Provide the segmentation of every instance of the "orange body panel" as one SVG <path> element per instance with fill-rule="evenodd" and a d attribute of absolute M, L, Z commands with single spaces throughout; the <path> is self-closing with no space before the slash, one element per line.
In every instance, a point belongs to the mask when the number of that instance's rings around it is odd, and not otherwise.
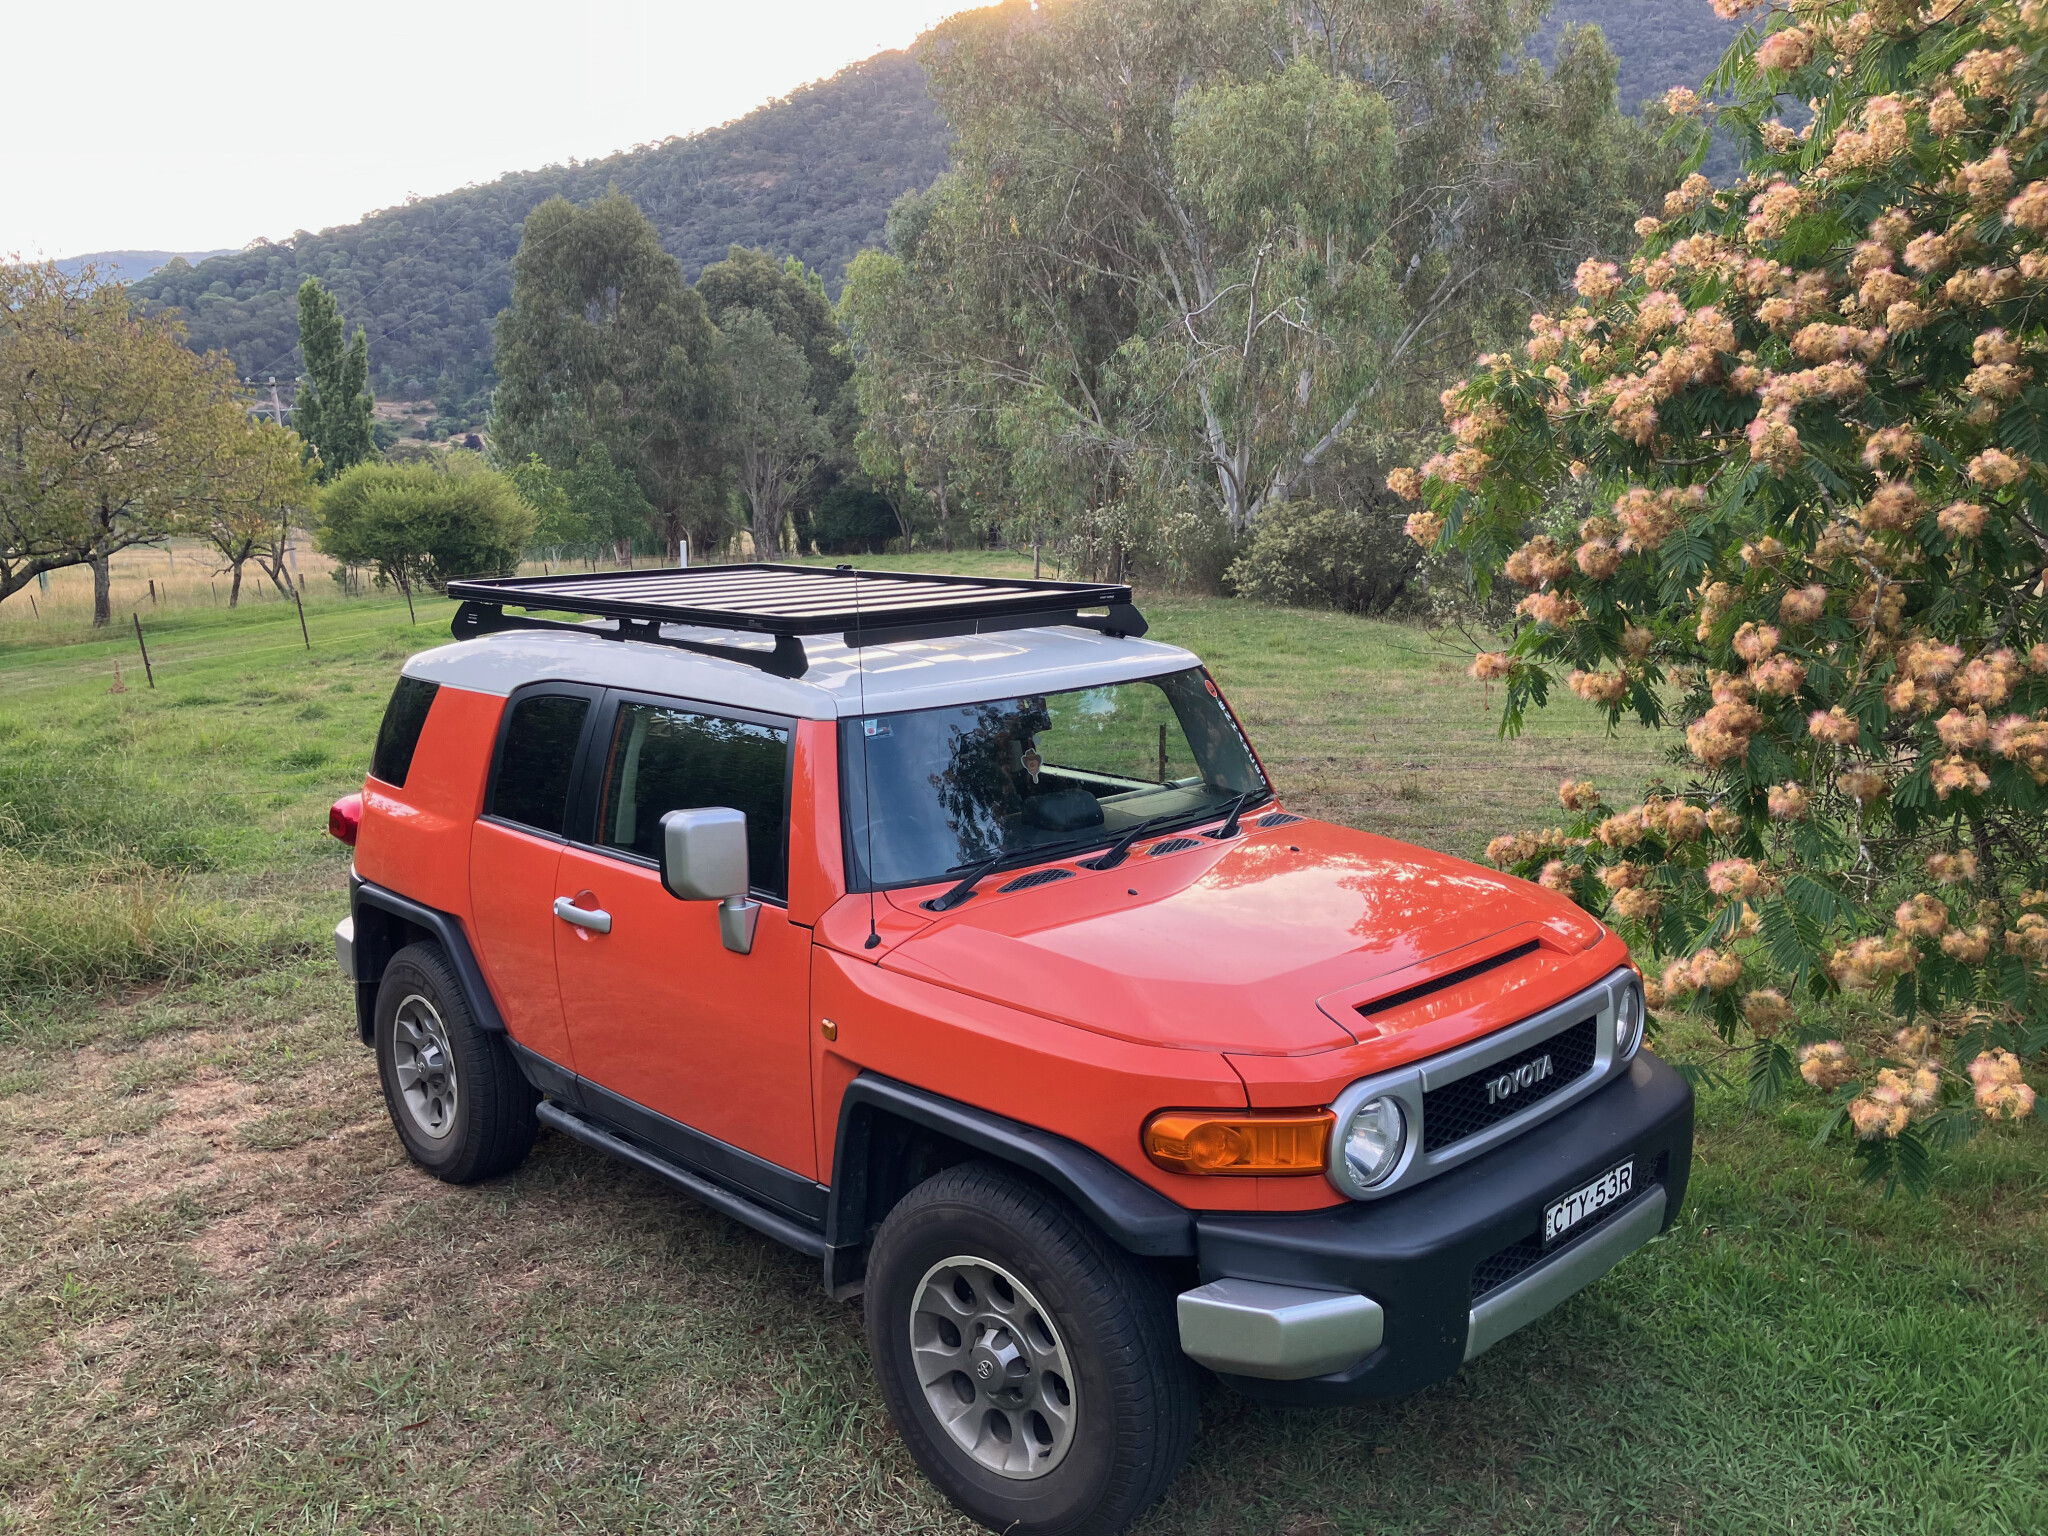
<path fill-rule="evenodd" d="M 467 918 L 470 910 L 470 835 L 481 806 L 504 699 L 444 686 L 436 697 L 416 748 L 406 787 L 398 790 L 371 777 L 365 781 L 362 820 L 354 855 L 357 872 L 364 878 L 452 915 Z"/>
<path fill-rule="evenodd" d="M 602 935 L 555 919 L 553 944 L 562 1000 L 578 1071 L 590 1080 L 661 1114 L 808 1177 L 816 1177 L 809 1061 L 807 1000 L 811 932 L 774 905 L 762 905 L 751 954 L 740 955 L 722 947 L 716 902 L 680 900 L 666 891 L 654 869 L 572 847 L 561 856 L 554 893 L 611 913 L 613 931 Z"/>
<path fill-rule="evenodd" d="M 713 904 L 676 902 L 647 868 L 477 824 L 502 700 L 444 687 L 424 731 L 406 792 L 369 782 L 357 858 L 362 875 L 464 919 L 507 1018 L 522 1043 L 634 1100 L 807 1176 L 829 1181 L 841 1096 L 857 1073 L 869 1070 L 1081 1142 L 1183 1206 L 1212 1210 L 1295 1210 L 1346 1203 L 1322 1177 L 1208 1177 L 1167 1171 L 1147 1158 L 1140 1138 L 1147 1118 L 1164 1109 L 1322 1109 L 1355 1079 L 1445 1051 L 1542 1010 L 1628 963 L 1624 944 L 1564 897 L 1487 869 L 1365 833 L 1307 820 L 1264 830 L 1248 817 L 1241 836 L 1153 858 L 1143 844 L 1116 870 L 1094 871 L 1008 895 L 993 876 L 961 908 L 935 915 L 918 906 L 943 885 L 870 895 L 845 893 L 835 722 L 798 722 L 791 804 L 788 911 L 764 907 L 751 956 L 722 949 Z M 586 891 L 616 919 L 613 934 L 599 937 L 551 919 L 551 897 Z M 1387 1000 L 1525 944 L 1513 963 L 1389 1004 Z M 545 976 L 551 966 L 560 980 L 552 1011 Z"/>

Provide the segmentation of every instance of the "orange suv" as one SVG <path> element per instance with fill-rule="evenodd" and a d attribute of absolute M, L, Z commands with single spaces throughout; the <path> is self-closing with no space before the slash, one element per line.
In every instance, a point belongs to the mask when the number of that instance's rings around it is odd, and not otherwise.
<path fill-rule="evenodd" d="M 462 1183 L 514 1169 L 543 1125 L 633 1164 L 817 1260 L 833 1297 L 861 1296 L 879 1385 L 912 1455 L 958 1506 L 995 1529 L 1039 1534 L 1119 1531 L 1164 1491 L 1192 1444 L 1200 1366 L 1242 1391 L 1289 1404 L 1347 1403 L 1431 1384 L 1605 1272 L 1675 1218 L 1690 1169 L 1692 1093 L 1643 1043 L 1644 995 L 1622 941 L 1562 896 L 1468 863 L 1286 811 L 1219 688 L 1192 653 L 1150 641 L 1126 587 L 775 566 L 456 582 L 458 641 L 409 660 L 386 712 L 365 787 L 330 816 L 356 860 L 336 944 L 400 1139 L 428 1173 Z"/>

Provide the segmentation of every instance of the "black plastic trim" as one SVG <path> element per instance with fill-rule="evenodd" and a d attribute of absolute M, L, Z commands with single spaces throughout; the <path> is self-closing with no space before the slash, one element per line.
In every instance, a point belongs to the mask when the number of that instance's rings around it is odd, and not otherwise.
<path fill-rule="evenodd" d="M 364 942 L 367 926 L 360 915 L 365 906 L 396 916 L 429 932 L 448 955 L 463 986 L 472 1013 L 483 1029 L 502 1034 L 506 1028 L 500 1011 L 459 920 L 362 879 L 352 872 L 350 905 L 358 936 L 356 989 L 359 1028 L 369 1040 L 366 1009 L 373 1010 L 376 990 L 388 957 Z M 376 974 L 363 976 L 366 955 Z"/>
<path fill-rule="evenodd" d="M 828 1241 L 836 1248 L 863 1248 L 870 1228 L 886 1212 L 870 1211 L 867 1184 L 867 1138 L 877 1115 L 890 1115 L 940 1133 L 965 1146 L 991 1155 L 1046 1180 L 1126 1250 L 1144 1256 L 1183 1257 L 1195 1254 L 1194 1216 L 1086 1146 L 1027 1125 L 872 1073 L 862 1073 L 847 1087 L 841 1101 L 827 1227 Z"/>
<path fill-rule="evenodd" d="M 1645 1051 L 1624 1072 L 1568 1109 L 1477 1158 L 1397 1196 L 1301 1214 L 1203 1213 L 1197 1220 L 1201 1280 L 1235 1278 L 1366 1294 L 1386 1308 L 1385 1343 L 1347 1371 L 1301 1381 L 1265 1381 L 1226 1375 L 1225 1381 L 1250 1395 L 1296 1405 L 1325 1405 L 1406 1394 L 1452 1375 L 1464 1360 L 1474 1271 L 1503 1248 L 1539 1229 L 1545 1204 L 1632 1156 L 1645 1168 L 1662 1166 L 1667 1229 L 1682 1205 L 1691 1164 L 1693 1091 L 1673 1069 Z"/>
<path fill-rule="evenodd" d="M 535 1109 L 541 1122 L 576 1140 L 649 1173 L 728 1216 L 813 1258 L 823 1258 L 827 1248 L 822 1235 L 700 1176 L 632 1140 L 614 1128 L 546 1100 Z"/>

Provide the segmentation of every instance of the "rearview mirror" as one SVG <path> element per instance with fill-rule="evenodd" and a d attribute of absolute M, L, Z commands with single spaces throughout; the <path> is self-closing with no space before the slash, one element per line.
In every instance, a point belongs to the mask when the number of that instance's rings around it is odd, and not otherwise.
<path fill-rule="evenodd" d="M 685 901 L 718 901 L 721 941 L 728 950 L 750 954 L 760 907 L 747 897 L 750 886 L 745 813 L 733 808 L 714 807 L 670 811 L 662 817 L 662 882 L 669 893 Z"/>

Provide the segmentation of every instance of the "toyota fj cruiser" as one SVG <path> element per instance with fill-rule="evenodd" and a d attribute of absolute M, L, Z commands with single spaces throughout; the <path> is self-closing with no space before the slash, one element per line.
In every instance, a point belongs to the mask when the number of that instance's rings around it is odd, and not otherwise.
<path fill-rule="evenodd" d="M 1440 1379 L 1587 1284 L 1672 1222 L 1688 1179 L 1693 1101 L 1686 1083 L 1642 1047 L 1645 999 L 1622 942 L 1562 896 L 1475 865 L 1286 811 L 1217 685 L 1192 653 L 1148 641 L 1127 587 L 744 566 L 456 583 L 458 642 L 411 658 L 386 711 L 366 785 L 330 817 L 356 860 L 336 945 L 399 1137 L 428 1173 L 466 1183 L 516 1167 L 544 1125 L 634 1165 L 816 1260 L 834 1297 L 864 1296 L 867 1338 L 884 1397 L 916 1461 L 960 1507 L 995 1529 L 1040 1533 L 1120 1530 L 1166 1488 L 1193 1439 L 1199 1365 L 1257 1397 L 1309 1405 L 1404 1393 Z"/>

